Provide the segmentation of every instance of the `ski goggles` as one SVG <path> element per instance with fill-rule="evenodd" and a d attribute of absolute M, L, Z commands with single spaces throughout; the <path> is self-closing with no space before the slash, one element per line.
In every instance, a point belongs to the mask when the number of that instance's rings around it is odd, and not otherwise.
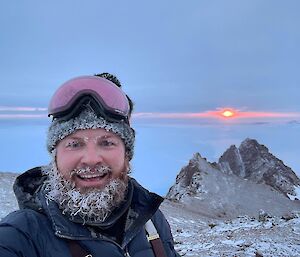
<path fill-rule="evenodd" d="M 60 86 L 51 99 L 48 109 L 48 116 L 58 120 L 65 121 L 77 116 L 84 108 L 91 108 L 96 114 L 112 122 L 119 122 L 123 121 L 129 124 L 130 106 L 126 94 L 116 85 L 107 79 L 95 76 L 82 76 L 71 79 Z"/>

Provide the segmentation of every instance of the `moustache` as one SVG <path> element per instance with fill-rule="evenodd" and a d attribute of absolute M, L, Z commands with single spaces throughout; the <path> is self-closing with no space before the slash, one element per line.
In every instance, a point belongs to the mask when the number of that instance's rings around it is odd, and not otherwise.
<path fill-rule="evenodd" d="M 104 176 L 112 172 L 112 169 L 108 166 L 100 165 L 102 166 L 98 166 L 92 167 L 88 166 L 80 168 L 77 168 L 71 171 L 70 176 L 71 174 L 71 177 L 78 175 L 88 174 L 100 176 Z"/>

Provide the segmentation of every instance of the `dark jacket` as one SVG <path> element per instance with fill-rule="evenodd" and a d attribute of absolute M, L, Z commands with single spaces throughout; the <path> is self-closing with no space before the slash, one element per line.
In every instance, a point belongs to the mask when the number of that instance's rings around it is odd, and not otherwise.
<path fill-rule="evenodd" d="M 144 227 L 145 223 L 151 218 L 161 238 L 168 257 L 175 256 L 179 256 L 174 249 L 173 244 L 173 239 L 171 234 L 169 225 L 161 211 L 158 208 L 163 199 L 159 196 L 149 192 L 141 186 L 132 178 L 129 182 L 132 188 L 132 198 L 127 217 L 124 236 L 120 244 L 100 233 L 96 233 L 84 225 L 70 221 L 66 216 L 62 214 L 55 202 L 47 200 L 44 195 L 43 188 L 43 181 L 47 178 L 42 173 L 40 168 L 35 168 L 19 176 L 16 181 L 14 187 L 15 193 L 19 202 L 20 210 L 14 212 L 5 217 L 0 224 L 0 257 L 56 257 L 60 256 L 71 257 L 67 241 L 69 239 L 80 243 L 80 245 L 91 253 L 93 257 L 119 257 L 123 256 L 142 257 L 154 257 L 153 251 L 150 244 L 147 239 Z"/>

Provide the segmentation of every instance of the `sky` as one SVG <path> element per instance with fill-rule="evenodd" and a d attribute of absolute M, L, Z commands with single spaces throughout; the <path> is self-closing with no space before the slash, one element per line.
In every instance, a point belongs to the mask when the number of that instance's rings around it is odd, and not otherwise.
<path fill-rule="evenodd" d="M 34 0 L 0 2 L 0 126 L 0 134 L 4 142 L 0 151 L 1 161 L 0 170 L 20 172 L 48 159 L 44 139 L 49 121 L 46 116 L 49 99 L 60 84 L 73 77 L 104 72 L 116 74 L 123 86 L 124 91 L 132 98 L 135 104 L 133 123 L 137 132 L 137 142 L 135 160 L 136 176 L 154 191 L 165 192 L 181 168 L 196 150 L 214 161 L 231 144 L 238 144 L 246 137 L 257 137 L 300 173 L 298 154 L 300 119 L 300 72 L 300 30 L 299 1 L 262 0 L 168 1 L 108 1 L 90 0 L 40 1 Z M 236 115 L 228 120 L 219 115 L 224 108 L 231 108 Z M 23 149 L 31 148 L 28 154 L 15 154 L 21 144 Z"/>

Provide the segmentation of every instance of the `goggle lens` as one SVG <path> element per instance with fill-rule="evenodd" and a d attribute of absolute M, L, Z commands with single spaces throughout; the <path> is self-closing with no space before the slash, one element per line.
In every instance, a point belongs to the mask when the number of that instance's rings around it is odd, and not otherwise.
<path fill-rule="evenodd" d="M 127 120 L 129 119 L 129 115 L 130 109 L 129 105 L 128 100 L 125 94 L 120 88 L 110 81 L 106 79 L 100 77 L 92 76 L 82 76 L 70 80 L 66 82 L 56 91 L 51 100 L 49 106 L 48 111 L 48 115 L 54 118 L 61 117 L 62 114 L 66 113 L 71 112 L 75 102 L 84 96 L 88 96 L 89 95 L 103 108 L 105 113 L 110 113 L 115 117 L 116 115 Z"/>

